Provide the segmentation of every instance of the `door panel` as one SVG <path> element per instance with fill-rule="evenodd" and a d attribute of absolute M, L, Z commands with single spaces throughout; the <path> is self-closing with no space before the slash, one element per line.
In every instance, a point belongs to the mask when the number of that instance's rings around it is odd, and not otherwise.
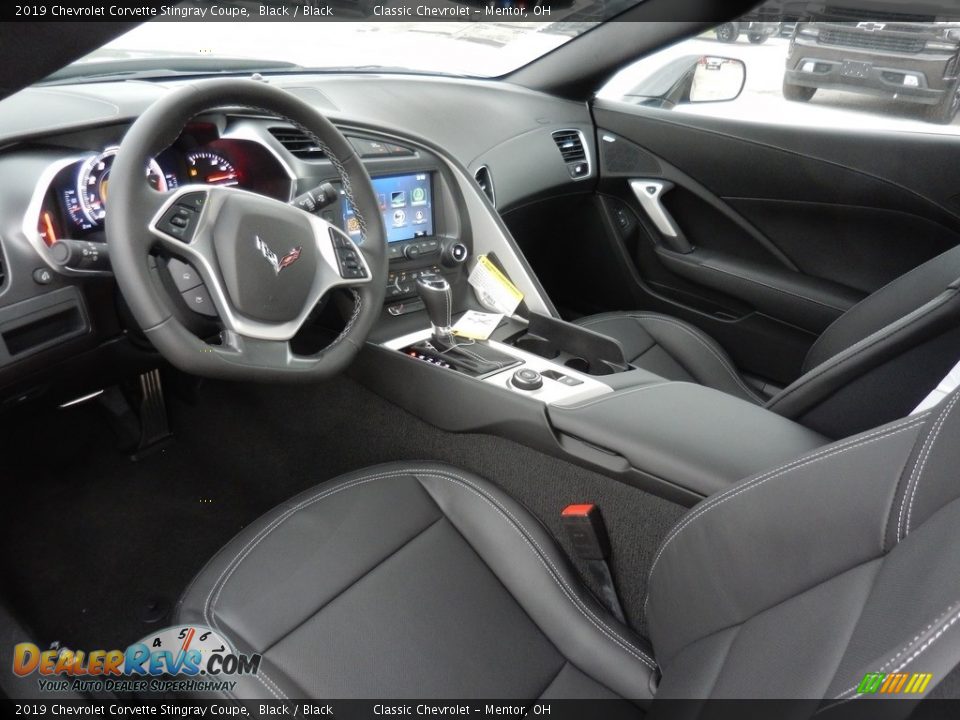
<path fill-rule="evenodd" d="M 960 150 L 960 139 L 952 136 L 812 129 L 746 123 L 598 101 L 595 106 L 604 211 L 614 219 L 609 241 L 621 244 L 635 271 L 633 291 L 641 307 L 673 312 L 717 336 L 745 370 L 780 384 L 794 379 L 810 342 L 830 323 L 866 295 L 923 262 L 960 243 L 960 164 L 945 161 Z M 630 179 L 664 180 L 672 189 L 662 195 L 662 204 L 693 251 L 665 237 L 637 200 Z M 636 230 L 625 236 L 619 215 L 633 216 Z M 765 341 L 758 338 L 759 327 L 776 328 Z"/>

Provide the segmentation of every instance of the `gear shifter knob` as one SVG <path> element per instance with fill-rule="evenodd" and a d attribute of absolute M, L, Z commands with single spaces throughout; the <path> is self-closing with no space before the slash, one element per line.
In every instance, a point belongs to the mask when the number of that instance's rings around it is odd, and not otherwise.
<path fill-rule="evenodd" d="M 451 338 L 452 312 L 452 290 L 447 280 L 439 275 L 426 275 L 419 278 L 416 284 L 418 294 L 424 304 L 431 323 L 434 340 L 444 343 L 449 342 Z"/>

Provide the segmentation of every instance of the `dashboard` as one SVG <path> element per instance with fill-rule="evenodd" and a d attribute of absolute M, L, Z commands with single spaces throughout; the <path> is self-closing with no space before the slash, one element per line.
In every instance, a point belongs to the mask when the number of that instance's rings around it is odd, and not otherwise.
<path fill-rule="evenodd" d="M 397 76 L 335 74 L 270 79 L 323 111 L 348 137 L 372 179 L 388 240 L 389 272 L 382 323 L 416 324 L 415 281 L 424 272 L 447 273 L 464 287 L 463 254 L 494 253 L 536 310 L 550 314 L 551 307 L 497 214 L 491 208 L 495 184 L 497 210 L 520 205 L 529 199 L 571 192 L 589 192 L 591 184 L 572 180 L 552 134 L 562 128 L 578 129 L 585 141 L 587 156 L 596 157 L 589 114 L 585 106 L 495 82 Z M 129 124 L 173 84 L 112 82 L 64 88 L 30 88 L 0 103 L 0 404 L 28 400 L 36 393 L 58 396 L 115 382 L 117 371 L 134 372 L 142 364 L 157 363 L 127 313 L 108 268 L 74 272 L 52 263 L 51 247 L 64 240 L 81 241 L 94 254 L 109 255 L 103 221 L 109 212 L 112 162 Z M 196 117 L 172 144 L 144 168 L 144 182 L 163 190 L 195 183 L 229 185 L 288 202 L 328 181 L 338 187 L 337 172 L 312 142 L 283 121 L 239 108 L 226 108 Z M 195 317 L 201 332 L 214 332 L 216 318 L 197 314 L 189 301 L 203 289 L 168 283 L 166 289 L 182 293 L 183 312 Z M 343 199 L 319 212 L 354 238 L 360 237 L 350 208 Z M 168 268 L 175 281 L 197 274 L 170 261 Z M 482 168 L 491 187 L 487 197 L 473 176 Z M 496 110 L 498 123 L 477 122 Z"/>

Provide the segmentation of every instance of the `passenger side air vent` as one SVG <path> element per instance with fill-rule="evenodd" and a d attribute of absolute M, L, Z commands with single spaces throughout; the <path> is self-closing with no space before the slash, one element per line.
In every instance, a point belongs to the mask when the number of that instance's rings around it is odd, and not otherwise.
<path fill-rule="evenodd" d="M 325 154 L 317 145 L 315 141 L 299 129 L 283 127 L 271 127 L 268 132 L 276 139 L 294 156 L 305 160 L 321 160 L 326 158 Z"/>
<path fill-rule="evenodd" d="M 552 133 L 553 140 L 557 146 L 566 165 L 571 179 L 578 180 L 588 177 L 590 173 L 590 167 L 582 133 L 577 130 L 560 130 Z"/>
<path fill-rule="evenodd" d="M 476 171 L 474 176 L 480 188 L 490 201 L 492 205 L 496 206 L 495 192 L 490 171 L 487 166 L 481 166 Z"/>
<path fill-rule="evenodd" d="M 578 131 L 558 131 L 553 133 L 553 139 L 561 153 L 565 162 L 572 162 L 585 160 L 585 154 L 582 141 Z"/>

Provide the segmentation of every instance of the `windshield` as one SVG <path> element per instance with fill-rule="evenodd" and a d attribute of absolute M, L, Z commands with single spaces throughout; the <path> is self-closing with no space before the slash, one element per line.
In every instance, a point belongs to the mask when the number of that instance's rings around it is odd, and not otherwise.
<path fill-rule="evenodd" d="M 306 5 L 289 6 L 298 13 L 298 20 L 261 22 L 251 18 L 229 23 L 211 14 L 214 6 L 191 0 L 169 10 L 186 13 L 177 21 L 166 15 L 144 23 L 48 78 L 59 82 L 136 73 L 137 77 L 197 72 L 252 71 L 262 64 L 263 71 L 348 69 L 405 71 L 485 77 L 502 76 L 546 54 L 611 17 L 642 0 L 576 0 L 562 4 L 556 1 L 545 16 L 542 3 L 435 0 L 429 7 L 404 1 L 371 6 L 363 21 L 330 21 L 303 19 Z M 448 22 L 418 18 L 424 7 L 455 13 L 467 21 Z M 409 9 L 420 22 L 407 22 L 383 15 L 399 8 Z M 283 3 L 252 4 L 265 10 Z M 500 11 L 524 13 L 515 15 L 492 14 L 499 7 Z M 336 14 L 338 5 L 320 4 Z"/>

